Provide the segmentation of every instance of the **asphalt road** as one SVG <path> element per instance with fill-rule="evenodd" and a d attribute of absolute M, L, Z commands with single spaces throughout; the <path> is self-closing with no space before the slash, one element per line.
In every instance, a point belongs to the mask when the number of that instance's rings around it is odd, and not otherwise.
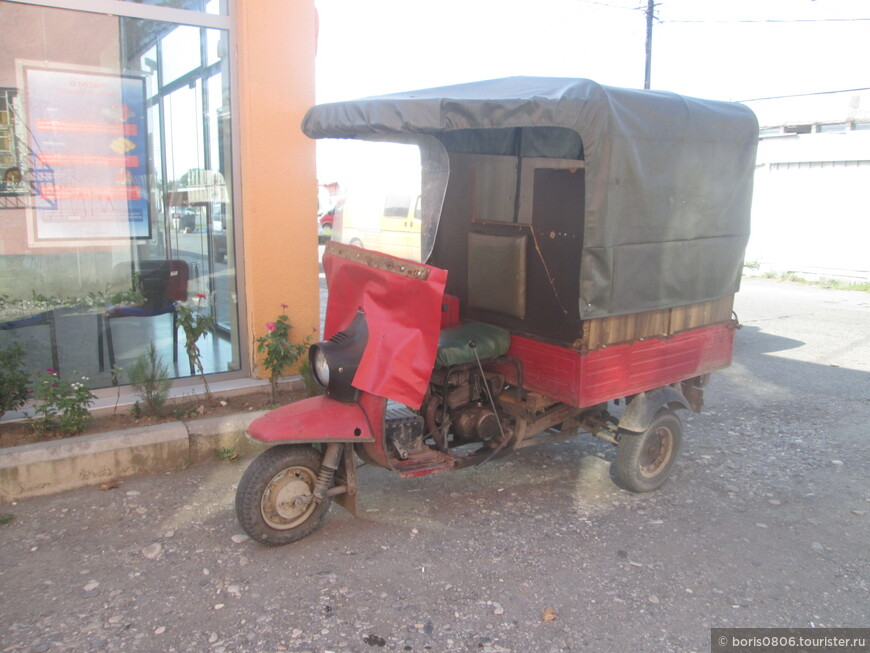
<path fill-rule="evenodd" d="M 738 334 L 735 365 L 713 376 L 702 415 L 685 415 L 685 448 L 671 480 L 658 492 L 635 496 L 616 487 L 609 476 L 614 449 L 589 437 L 529 449 L 481 468 L 401 481 L 385 471 L 363 466 L 360 520 L 334 506 L 322 528 L 304 541 L 275 550 L 242 538 L 232 507 L 235 485 L 246 463 L 211 463 L 156 478 L 127 479 L 117 490 L 86 489 L 0 507 L 15 518 L 0 529 L 0 651 L 331 651 L 620 652 L 709 651 L 711 627 L 870 627 L 870 484 L 867 473 L 870 447 L 870 293 L 826 290 L 762 280 L 745 280 L 736 309 L 745 327 Z"/>

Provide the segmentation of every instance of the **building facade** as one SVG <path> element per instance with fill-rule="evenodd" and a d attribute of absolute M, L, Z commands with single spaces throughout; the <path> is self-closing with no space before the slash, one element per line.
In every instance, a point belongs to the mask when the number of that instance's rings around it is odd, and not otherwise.
<path fill-rule="evenodd" d="M 93 389 L 128 383 L 127 369 L 152 342 L 180 384 L 192 376 L 175 307 L 180 302 L 211 325 L 199 343 L 205 372 L 222 380 L 258 375 L 252 341 L 286 309 L 299 341 L 318 329 L 317 210 L 314 143 L 298 129 L 303 115 L 314 100 L 316 17 L 312 0 L 32 0 L 0 0 L 0 22 L 4 34 L 0 57 L 0 346 L 22 342 L 31 371 L 54 367 L 65 377 L 85 377 Z"/>
<path fill-rule="evenodd" d="M 870 239 L 870 204 L 867 193 L 870 182 L 870 89 L 746 102 L 759 117 L 760 135 L 753 205 L 752 232 L 745 261 L 758 265 L 763 272 L 792 273 L 811 278 L 823 277 L 855 281 L 870 281 L 870 255 L 866 249 Z"/>

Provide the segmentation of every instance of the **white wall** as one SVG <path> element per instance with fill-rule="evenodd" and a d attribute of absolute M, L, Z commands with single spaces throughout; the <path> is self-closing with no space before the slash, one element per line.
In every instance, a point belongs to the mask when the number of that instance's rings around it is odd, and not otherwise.
<path fill-rule="evenodd" d="M 759 264 L 762 271 L 793 272 L 807 276 L 817 275 L 855 280 L 870 280 L 870 130 L 835 133 L 793 134 L 760 139 L 752 217 L 752 232 L 745 261 Z"/>

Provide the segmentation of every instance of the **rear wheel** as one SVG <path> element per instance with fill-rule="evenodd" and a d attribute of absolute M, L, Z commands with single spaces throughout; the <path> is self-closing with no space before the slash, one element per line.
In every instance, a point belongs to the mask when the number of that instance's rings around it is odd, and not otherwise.
<path fill-rule="evenodd" d="M 621 435 L 617 449 L 615 472 L 617 482 L 626 489 L 635 492 L 647 492 L 657 489 L 667 480 L 680 449 L 682 438 L 682 425 L 676 413 L 664 407 L 657 414 L 645 431 L 640 434 L 624 431 Z"/>
<path fill-rule="evenodd" d="M 237 518 L 244 531 L 253 539 L 268 546 L 278 546 L 298 540 L 308 535 L 319 527 L 331 502 L 329 497 L 325 497 L 319 503 L 314 500 L 313 492 L 322 461 L 322 455 L 309 445 L 280 445 L 267 450 L 258 456 L 243 474 L 238 486 L 235 503 Z"/>

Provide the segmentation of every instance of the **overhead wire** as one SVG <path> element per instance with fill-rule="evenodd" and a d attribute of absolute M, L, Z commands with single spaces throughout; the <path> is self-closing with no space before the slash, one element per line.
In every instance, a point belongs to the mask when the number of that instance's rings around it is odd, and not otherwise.
<path fill-rule="evenodd" d="M 870 17 L 866 18 L 835 18 L 813 19 L 701 19 L 663 20 L 660 22 L 673 23 L 715 23 L 719 24 L 724 23 L 729 23 L 733 24 L 742 23 L 811 23 L 834 22 L 845 22 L 870 21 Z"/>

